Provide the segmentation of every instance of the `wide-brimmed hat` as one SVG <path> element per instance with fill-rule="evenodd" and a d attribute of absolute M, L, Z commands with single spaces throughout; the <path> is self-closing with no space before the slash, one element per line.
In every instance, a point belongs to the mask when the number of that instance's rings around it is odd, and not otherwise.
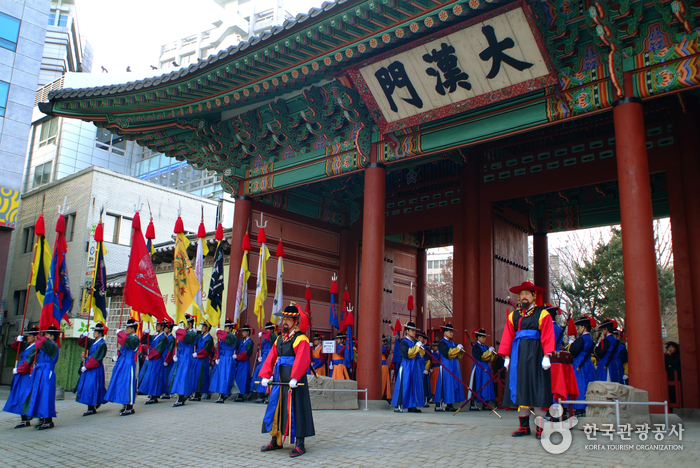
<path fill-rule="evenodd" d="M 610 332 L 613 332 L 614 329 L 617 328 L 617 322 L 608 318 L 605 318 L 598 327 L 597 330 L 600 331 L 606 329 Z"/>
<path fill-rule="evenodd" d="M 554 306 L 550 304 L 546 304 L 544 308 L 548 312 L 549 312 L 552 317 L 554 319 L 557 315 L 561 315 L 561 310 L 558 306 Z"/>
<path fill-rule="evenodd" d="M 322 336 L 318 333 L 315 333 L 313 336 L 313 340 L 322 340 Z"/>
<path fill-rule="evenodd" d="M 440 327 L 444 331 L 451 331 L 455 332 L 457 331 L 453 326 L 451 323 L 447 323 Z"/>
<path fill-rule="evenodd" d="M 292 302 L 282 311 L 275 312 L 275 316 L 295 318 L 300 318 L 301 312 L 296 303 Z"/>
<path fill-rule="evenodd" d="M 239 331 L 246 331 L 250 333 L 253 333 L 253 329 L 250 325 L 246 324 L 239 329 Z"/>
<path fill-rule="evenodd" d="M 511 287 L 509 290 L 511 293 L 518 294 L 523 290 L 528 290 L 536 293 L 540 295 L 544 293 L 544 288 L 539 287 L 530 281 L 526 281 L 519 285 Z"/>
<path fill-rule="evenodd" d="M 408 329 L 415 330 L 417 331 L 418 329 L 416 325 L 413 321 L 410 321 L 404 325 L 404 328 Z"/>
<path fill-rule="evenodd" d="M 334 339 L 345 339 L 346 337 L 346 335 L 342 333 L 338 333 L 336 334 Z"/>
<path fill-rule="evenodd" d="M 134 319 L 133 318 L 129 318 L 125 323 L 125 328 L 129 327 L 137 329 L 139 323 Z"/>
<path fill-rule="evenodd" d="M 428 340 L 428 336 L 424 333 L 420 331 L 419 330 L 416 334 L 417 337 L 421 337 L 427 340 Z"/>
<path fill-rule="evenodd" d="M 165 318 L 158 322 L 161 326 L 163 326 L 164 327 L 172 325 L 170 320 L 166 318 Z"/>
<path fill-rule="evenodd" d="M 487 334 L 484 328 L 480 328 L 480 329 L 475 331 L 474 334 L 475 337 L 484 336 L 491 336 Z"/>
<path fill-rule="evenodd" d="M 24 331 L 23 334 L 24 335 L 38 335 L 39 333 L 40 332 L 38 327 L 34 326 L 32 326 Z"/>
<path fill-rule="evenodd" d="M 575 326 L 584 326 L 584 327 L 588 325 L 591 328 L 596 328 L 597 324 L 594 318 L 593 318 L 589 316 L 585 315 L 580 318 L 574 321 Z"/>
<path fill-rule="evenodd" d="M 233 328 L 235 326 L 235 322 L 234 322 L 227 318 L 225 321 L 224 327 L 229 327 Z"/>
<path fill-rule="evenodd" d="M 195 321 L 195 317 L 192 315 L 186 314 L 185 316 L 187 324 L 188 323 L 194 323 Z"/>
<path fill-rule="evenodd" d="M 267 322 L 263 328 L 265 330 L 273 330 L 277 327 L 276 326 L 275 324 L 271 322 Z"/>
<path fill-rule="evenodd" d="M 98 323 L 93 327 L 91 329 L 98 332 L 102 333 L 104 336 L 109 330 L 109 328 L 107 326 L 100 322 L 101 323 Z"/>

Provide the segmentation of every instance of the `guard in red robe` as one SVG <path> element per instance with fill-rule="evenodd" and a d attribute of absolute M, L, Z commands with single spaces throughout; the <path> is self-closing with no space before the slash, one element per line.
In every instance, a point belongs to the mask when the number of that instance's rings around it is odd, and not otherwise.
<path fill-rule="evenodd" d="M 536 416 L 544 418 L 546 411 L 542 408 L 548 408 L 552 403 L 550 354 L 554 351 L 554 335 L 551 316 L 545 308 L 536 305 L 537 298 L 545 291 L 527 280 L 520 285 L 510 288 L 510 292 L 519 295 L 519 305 L 514 312 L 510 313 L 506 322 L 498 352 L 505 357 L 504 367 L 508 370 L 502 406 L 519 406 L 519 429 L 511 435 L 515 437 L 530 435 L 529 416 L 531 407 Z M 543 424 L 536 427 L 536 438 L 541 438 Z"/>
<path fill-rule="evenodd" d="M 307 377 L 307 371 L 311 363 L 309 339 L 305 334 L 308 322 L 307 316 L 300 322 L 301 315 L 304 314 L 294 302 L 283 311 L 275 314 L 282 317 L 281 326 L 282 333 L 276 340 L 260 371 L 261 385 L 270 388 L 268 406 L 263 420 L 262 433 L 269 432 L 272 437 L 271 442 L 261 448 L 262 452 L 282 449 L 286 438 L 292 443 L 296 442 L 296 446 L 289 455 L 293 458 L 305 454 L 305 438 L 315 435 Z"/>

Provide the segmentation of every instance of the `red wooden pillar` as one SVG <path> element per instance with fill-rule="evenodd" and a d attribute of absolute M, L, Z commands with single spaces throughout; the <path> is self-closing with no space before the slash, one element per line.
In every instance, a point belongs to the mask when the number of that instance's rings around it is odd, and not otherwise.
<path fill-rule="evenodd" d="M 235 314 L 234 307 L 235 307 L 241 263 L 243 255 L 242 242 L 247 229 L 252 212 L 252 198 L 245 196 L 240 196 L 235 198 L 234 218 L 233 223 L 230 243 L 231 247 L 230 253 L 229 274 L 228 283 L 226 317 L 232 319 Z"/>
<path fill-rule="evenodd" d="M 693 307 L 692 279 L 689 254 L 688 232 L 686 222 L 686 209 L 683 197 L 683 185 L 679 167 L 673 167 L 667 171 L 667 180 L 672 236 L 674 277 L 681 363 L 683 402 L 683 407 L 694 408 L 700 408 L 700 396 L 698 392 L 698 384 L 697 342 L 695 335 L 696 323 L 693 316 Z M 680 151 L 685 150 L 682 143 Z M 685 139 L 682 131 L 680 136 Z"/>
<path fill-rule="evenodd" d="M 423 330 L 427 330 L 426 324 L 427 310 L 427 253 L 426 249 L 420 248 L 417 251 L 417 278 L 415 294 L 416 325 Z"/>
<path fill-rule="evenodd" d="M 544 288 L 544 302 L 546 303 L 550 302 L 550 286 L 549 263 L 548 243 L 547 232 L 536 232 L 533 236 L 533 251 L 534 281 L 535 285 Z"/>
<path fill-rule="evenodd" d="M 696 187 L 700 178 L 700 138 L 697 119 L 700 118 L 700 106 L 696 98 L 684 96 L 686 112 L 679 116 L 680 152 L 680 163 L 685 221 L 688 242 L 687 247 L 689 267 L 689 274 L 687 279 L 690 283 L 693 298 L 697 301 L 700 296 L 700 245 L 698 241 L 700 237 L 700 193 Z M 686 398 L 686 380 L 692 381 L 687 385 L 700 385 L 700 353 L 697 349 L 700 345 L 700 306 L 692 304 L 691 309 L 693 324 L 694 342 L 686 342 L 681 334 L 680 340 L 684 402 L 684 407 L 695 408 L 700 407 L 700 395 L 694 400 Z M 692 380 L 693 374 L 690 368 L 686 368 L 689 364 L 688 353 L 693 353 L 696 359 L 695 372 L 695 381 Z M 682 329 L 680 307 L 678 311 L 679 327 L 679 335 Z M 674 234 L 674 259 L 676 250 Z"/>
<path fill-rule="evenodd" d="M 462 191 L 464 195 L 462 200 L 464 229 L 464 287 L 464 326 L 471 333 L 482 326 L 479 312 L 480 302 L 480 260 L 479 256 L 480 250 L 479 242 L 480 238 L 479 219 L 479 175 L 477 158 L 472 155 L 462 171 Z M 488 334 L 493 336 L 493 330 L 489 330 Z M 494 337 L 489 337 L 495 341 Z"/>
<path fill-rule="evenodd" d="M 339 291 L 341 296 L 341 298 L 346 284 L 350 289 L 348 276 L 349 266 L 349 251 L 351 247 L 350 242 L 350 235 L 348 227 L 343 226 L 341 229 L 339 239 L 339 253 L 338 280 Z M 354 300 L 351 298 L 350 302 L 354 304 Z M 349 294 L 353 292 L 349 290 Z"/>
<path fill-rule="evenodd" d="M 373 162 L 365 168 L 365 192 L 363 212 L 363 219 L 360 300 L 358 316 L 358 336 L 362 344 L 362 349 L 359 353 L 357 374 L 358 388 L 368 388 L 368 399 L 377 400 L 381 398 L 381 363 L 380 359 L 382 290 L 385 227 L 385 196 L 386 170 L 384 164 Z M 373 144 L 372 152 L 374 156 L 376 148 Z M 376 161 L 376 156 L 370 159 Z"/>
<path fill-rule="evenodd" d="M 641 99 L 633 97 L 630 75 L 625 73 L 625 89 L 627 97 L 615 101 L 613 111 L 616 145 L 623 252 L 623 266 L 625 278 L 626 326 L 629 338 L 628 344 L 630 384 L 635 387 L 646 390 L 650 401 L 663 401 L 668 399 L 661 332 L 660 303 L 653 228 L 653 216 L 644 117 Z M 658 407 L 649 410 L 659 412 Z"/>

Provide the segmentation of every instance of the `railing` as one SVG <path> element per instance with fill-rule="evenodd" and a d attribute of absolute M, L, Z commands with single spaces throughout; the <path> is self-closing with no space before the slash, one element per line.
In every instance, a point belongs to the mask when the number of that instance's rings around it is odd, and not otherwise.
<path fill-rule="evenodd" d="M 65 76 L 62 76 L 38 89 L 35 95 L 35 106 L 41 102 L 48 102 L 48 95 L 51 91 L 61 89 L 64 87 Z"/>
<path fill-rule="evenodd" d="M 660 402 L 621 402 L 618 400 L 611 401 L 571 400 L 563 400 L 559 399 L 559 404 L 565 403 L 570 404 L 582 404 L 596 406 L 615 406 L 617 432 L 620 433 L 620 415 L 619 409 L 621 405 L 631 405 L 664 406 L 665 422 L 665 430 L 669 430 L 668 411 L 668 401 Z"/>

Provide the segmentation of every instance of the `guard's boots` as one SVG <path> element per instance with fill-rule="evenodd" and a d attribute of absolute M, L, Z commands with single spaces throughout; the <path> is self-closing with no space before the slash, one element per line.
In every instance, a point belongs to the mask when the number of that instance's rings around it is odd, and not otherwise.
<path fill-rule="evenodd" d="M 133 410 L 133 405 L 125 405 L 125 408 L 120 412 L 120 416 L 124 416 L 134 414 L 135 412 L 134 408 Z"/>
<path fill-rule="evenodd" d="M 41 425 L 37 427 L 37 430 L 43 430 L 50 429 L 54 427 L 54 423 L 52 419 L 53 418 L 44 418 Z"/>
<path fill-rule="evenodd" d="M 84 415 L 82 416 L 87 416 L 96 414 L 96 408 L 93 406 L 88 405 L 88 410 L 82 414 Z"/>
<path fill-rule="evenodd" d="M 21 415 L 21 421 L 17 426 L 16 424 L 15 429 L 26 427 L 30 427 L 31 425 L 29 416 Z"/>
<path fill-rule="evenodd" d="M 265 446 L 261 447 L 261 452 L 265 452 L 282 449 L 282 445 L 278 445 L 276 437 L 272 437 L 272 438 L 269 444 Z"/>
<path fill-rule="evenodd" d="M 294 458 L 302 455 L 307 452 L 306 451 L 304 443 L 304 438 L 301 438 L 297 437 L 296 440 L 296 447 L 291 451 L 289 457 Z"/>
<path fill-rule="evenodd" d="M 148 399 L 145 403 L 145 405 L 149 405 L 158 403 L 159 402 L 157 396 L 151 395 L 149 395 L 149 401 Z"/>
<path fill-rule="evenodd" d="M 201 399 L 202 395 L 201 392 L 195 392 L 194 397 L 193 395 L 190 399 L 190 401 L 201 401 L 202 397 Z"/>
<path fill-rule="evenodd" d="M 519 437 L 529 435 L 531 435 L 530 425 L 529 424 L 529 415 L 525 416 L 519 416 L 519 429 L 512 434 L 513 437 Z"/>
<path fill-rule="evenodd" d="M 541 439 L 542 437 L 543 428 L 538 425 L 536 428 L 536 439 Z"/>
<path fill-rule="evenodd" d="M 178 395 L 178 400 L 171 406 L 176 407 L 184 406 L 186 401 L 187 397 L 186 395 Z"/>

